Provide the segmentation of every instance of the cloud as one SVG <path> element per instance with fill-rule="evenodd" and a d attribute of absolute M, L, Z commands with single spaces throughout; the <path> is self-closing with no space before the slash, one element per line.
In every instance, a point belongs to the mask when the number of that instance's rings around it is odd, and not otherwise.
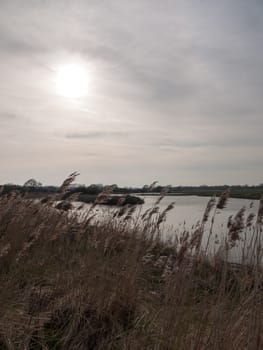
<path fill-rule="evenodd" d="M 23 158 L 29 172 L 40 164 L 38 153 L 43 157 L 53 148 L 55 162 L 67 151 L 67 161 L 82 166 L 84 152 L 79 148 L 92 143 L 95 148 L 90 150 L 94 169 L 105 159 L 104 164 L 110 166 L 116 159 L 116 172 L 112 171 L 113 182 L 118 182 L 118 164 L 133 167 L 138 170 L 143 183 L 147 183 L 149 174 L 154 171 L 171 183 L 174 170 L 171 164 L 184 168 L 192 162 L 201 164 L 217 183 L 228 182 L 227 170 L 223 170 L 224 156 L 231 165 L 231 177 L 236 166 L 236 182 L 258 181 L 263 168 L 260 162 L 254 165 L 262 147 L 263 111 L 263 42 L 261 38 L 263 8 L 262 1 L 256 0 L 251 4 L 244 0 L 201 1 L 167 0 L 163 1 L 121 0 L 103 2 L 78 0 L 73 2 L 63 0 L 27 1 L 3 0 L 0 6 L 0 89 L 1 93 L 0 110 L 1 135 L 0 148 L 10 155 L 14 164 Z M 78 60 L 87 64 L 90 68 L 92 79 L 89 96 L 77 103 L 58 97 L 54 88 L 54 73 L 58 65 L 71 60 Z M 127 178 L 132 185 L 134 173 L 129 167 Z M 188 176 L 190 182 L 198 180 L 194 172 Z M 206 175 L 196 170 L 201 183 Z M 10 160 L 3 167 L 10 168 Z M 220 158 L 221 166 L 215 162 Z M 251 175 L 246 171 L 250 166 Z"/>
<path fill-rule="evenodd" d="M 10 121 L 8 120 L 13 120 L 19 118 L 16 114 L 8 112 L 0 112 L 0 121 L 6 120 Z"/>
<path fill-rule="evenodd" d="M 111 132 L 93 131 L 95 132 L 79 133 L 70 133 L 66 135 L 66 138 L 71 139 L 92 139 L 114 137 L 124 137 L 130 134 L 127 132 L 109 131 Z"/>

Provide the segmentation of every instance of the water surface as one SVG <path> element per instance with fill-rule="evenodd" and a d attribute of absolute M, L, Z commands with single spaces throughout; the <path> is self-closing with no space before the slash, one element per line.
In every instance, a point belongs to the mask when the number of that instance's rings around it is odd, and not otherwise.
<path fill-rule="evenodd" d="M 160 213 L 167 208 L 170 203 L 175 202 L 173 209 L 167 213 L 166 221 L 161 225 L 161 231 L 164 239 L 171 238 L 182 235 L 182 233 L 186 231 L 193 232 L 198 221 L 201 222 L 205 209 L 209 200 L 209 197 L 190 196 L 167 196 L 158 204 Z M 215 219 L 213 225 L 213 234 L 209 240 L 210 244 L 210 250 L 215 251 L 218 246 L 216 245 L 223 241 L 227 234 L 228 230 L 227 225 L 229 216 L 234 217 L 241 208 L 246 207 L 244 221 L 251 212 L 257 214 L 259 203 L 257 200 L 252 200 L 236 198 L 230 198 L 227 203 L 226 208 L 216 211 Z M 146 210 L 153 207 L 158 197 L 149 195 L 140 197 L 146 202 L 142 205 L 139 205 L 133 217 L 135 217 L 139 214 L 143 214 Z M 96 209 L 98 216 L 102 215 L 103 216 L 111 215 L 112 211 L 116 211 L 116 207 L 102 206 L 97 206 Z M 211 220 L 214 213 L 214 207 L 210 214 L 205 230 L 203 241 L 203 245 L 205 248 L 212 222 Z M 236 249 L 231 249 L 231 256 L 232 260 L 239 260 L 240 250 Z M 253 234 L 253 230 L 245 230 L 249 241 Z M 86 203 L 83 208 L 84 212 L 91 206 Z"/>

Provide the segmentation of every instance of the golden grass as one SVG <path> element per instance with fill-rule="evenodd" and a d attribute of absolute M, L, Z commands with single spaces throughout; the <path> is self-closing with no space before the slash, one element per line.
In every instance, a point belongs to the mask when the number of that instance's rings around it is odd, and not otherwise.
<path fill-rule="evenodd" d="M 0 279 L 1 283 L 0 300 L 0 349 L 117 349 L 152 349 L 156 350 L 199 349 L 220 349 L 224 350 L 263 349 L 262 330 L 262 290 L 261 247 L 262 199 L 255 224 L 252 217 L 245 221 L 243 208 L 229 224 L 229 230 L 224 243 L 212 257 L 208 252 L 207 245 L 202 244 L 205 224 L 213 209 L 223 209 L 229 194 L 225 192 L 217 201 L 213 198 L 209 201 L 201 223 L 191 232 L 184 232 L 171 243 L 162 240 L 160 226 L 172 204 L 159 214 L 158 199 L 153 208 L 134 219 L 134 208 L 127 207 L 119 209 L 105 220 L 97 219 L 92 208 L 80 222 L 77 215 L 70 215 L 51 206 L 52 198 L 41 202 L 25 198 L 16 192 L 0 197 Z M 229 264 L 225 258 L 234 245 L 240 241 L 240 232 L 248 229 L 253 229 L 254 238 L 249 251 L 238 265 Z M 77 174 L 73 173 L 63 184 L 60 193 L 64 193 Z M 97 199 L 96 206 L 102 197 L 111 193 L 109 188 Z M 60 199 L 58 193 L 54 199 Z"/>

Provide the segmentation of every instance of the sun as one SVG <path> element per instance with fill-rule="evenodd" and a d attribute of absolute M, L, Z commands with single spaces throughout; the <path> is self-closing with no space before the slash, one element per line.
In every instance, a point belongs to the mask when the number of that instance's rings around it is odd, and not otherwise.
<path fill-rule="evenodd" d="M 78 64 L 67 64 L 62 66 L 61 66 L 56 70 L 56 74 L 55 81 L 57 93 L 62 96 L 68 98 L 75 99 L 83 97 L 88 94 L 89 82 L 89 77 L 85 67 Z"/>

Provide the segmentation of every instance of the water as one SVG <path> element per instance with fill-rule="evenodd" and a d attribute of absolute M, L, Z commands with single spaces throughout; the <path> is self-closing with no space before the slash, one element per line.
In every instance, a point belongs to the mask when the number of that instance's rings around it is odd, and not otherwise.
<path fill-rule="evenodd" d="M 171 202 L 176 202 L 173 210 L 169 212 L 167 216 L 166 225 L 174 228 L 175 229 L 184 226 L 189 229 L 199 221 L 197 220 L 201 220 L 207 204 L 209 200 L 209 197 L 189 196 L 167 196 L 161 201 L 160 205 L 160 211 L 164 210 Z M 230 198 L 228 202 L 226 207 L 222 210 L 217 210 L 216 219 L 214 225 L 214 230 L 221 230 L 226 228 L 228 217 L 232 215 L 233 216 L 243 207 L 247 208 L 246 215 L 252 212 L 256 214 L 258 209 L 258 201 L 254 201 L 246 199 L 240 199 Z M 154 203 L 158 197 L 154 196 L 145 196 L 144 199 L 145 203 L 143 207 L 147 209 L 153 206 Z"/>
<path fill-rule="evenodd" d="M 164 210 L 171 202 L 175 202 L 174 209 L 169 212 L 167 216 L 166 221 L 162 228 L 164 234 L 164 238 L 168 237 L 179 236 L 185 231 L 193 232 L 197 223 L 201 221 L 209 199 L 208 197 L 190 196 L 166 196 L 160 204 L 160 211 Z M 209 245 L 208 250 L 213 253 L 217 251 L 219 246 L 227 236 L 228 230 L 227 225 L 230 215 L 234 218 L 238 211 L 243 207 L 246 209 L 244 219 L 245 220 L 250 213 L 254 213 L 256 218 L 259 205 L 259 201 L 244 199 L 238 199 L 230 198 L 227 203 L 226 208 L 216 211 L 215 219 L 212 228 L 212 234 L 209 240 Z M 241 240 L 237 246 L 229 251 L 229 260 L 235 262 L 239 262 L 241 259 L 243 248 L 243 241 Z M 213 208 L 206 224 L 202 244 L 203 248 L 206 248 L 208 238 L 212 223 L 212 218 L 215 208 Z M 251 239 L 253 238 L 253 229 L 249 229 L 240 234 L 241 239 L 246 239 L 246 242 L 251 243 Z M 154 196 L 145 196 L 145 202 L 144 207 L 148 208 L 152 207 L 157 198 Z"/>
<path fill-rule="evenodd" d="M 189 196 L 166 196 L 159 204 L 159 212 L 165 210 L 170 203 L 175 202 L 174 209 L 168 212 L 165 223 L 162 225 L 161 229 L 164 239 L 171 238 L 175 236 L 180 236 L 185 231 L 193 232 L 196 224 L 201 221 L 207 204 L 209 200 L 209 197 Z M 226 208 L 221 210 L 217 210 L 213 226 L 213 234 L 210 243 L 210 250 L 216 250 L 216 241 L 223 241 L 226 236 L 228 231 L 227 227 L 228 219 L 231 215 L 233 218 L 242 207 L 246 207 L 245 218 L 251 213 L 257 214 L 259 203 L 259 201 L 254 200 L 229 198 Z M 144 196 L 143 198 L 145 202 L 142 206 L 138 206 L 138 208 L 134 215 L 135 216 L 139 213 L 144 213 L 147 209 L 152 208 L 158 197 L 159 196 Z M 211 219 L 215 210 L 213 208 L 206 226 L 203 242 L 203 246 L 206 246 L 207 238 L 208 237 L 211 225 Z M 105 216 L 113 210 L 116 210 L 116 207 L 98 206 L 97 209 L 98 214 L 103 213 Z M 237 248 L 231 250 L 231 260 L 239 260 L 240 252 Z M 252 237 L 253 231 L 248 229 L 247 234 L 248 240 Z M 84 213 L 91 205 L 85 204 L 83 209 Z"/>
<path fill-rule="evenodd" d="M 167 196 L 158 204 L 161 213 L 170 203 L 175 202 L 174 209 L 168 212 L 165 224 L 166 229 L 173 230 L 177 230 L 183 227 L 189 229 L 199 221 L 201 221 L 204 212 L 209 199 L 208 197 L 190 196 Z M 238 211 L 244 206 L 246 209 L 246 215 L 252 212 L 256 214 L 258 210 L 259 201 L 244 199 L 240 199 L 230 198 L 226 207 L 222 210 L 218 210 L 215 218 L 214 229 L 216 231 L 226 230 L 226 227 L 229 216 L 235 216 Z M 148 209 L 152 208 L 158 197 L 156 196 L 143 196 L 145 203 L 139 208 L 142 213 Z M 107 211 L 116 210 L 116 207 L 103 206 L 103 211 Z M 83 210 L 85 211 L 91 206 L 85 203 Z M 99 206 L 97 206 L 98 211 Z"/>

